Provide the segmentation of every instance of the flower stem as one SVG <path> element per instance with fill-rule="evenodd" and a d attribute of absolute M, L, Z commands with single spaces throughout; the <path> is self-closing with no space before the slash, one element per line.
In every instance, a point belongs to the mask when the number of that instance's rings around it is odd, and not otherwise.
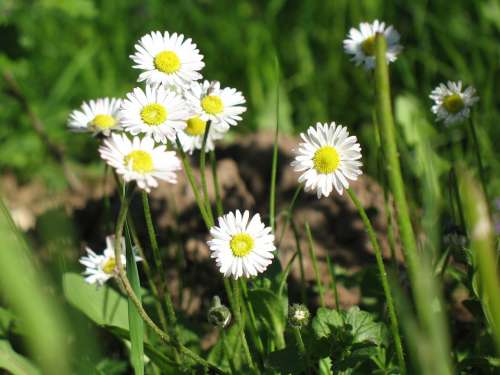
<path fill-rule="evenodd" d="M 383 289 L 387 304 L 391 328 L 401 373 L 406 374 L 406 368 L 401 340 L 399 330 L 399 323 L 397 318 L 392 295 L 389 284 L 382 256 L 382 253 L 374 230 L 364 208 L 354 192 L 349 187 L 347 191 L 358 211 L 364 224 L 373 248 L 375 252 L 376 262 L 378 267 Z"/>
<path fill-rule="evenodd" d="M 211 121 L 207 121 L 207 122 L 202 142 L 202 146 L 200 152 L 200 171 L 202 191 L 203 191 L 205 207 L 207 215 L 211 218 L 211 222 L 214 222 L 213 216 L 208 193 L 208 188 L 206 180 L 205 168 L 206 160 L 206 145 L 211 124 Z"/>
<path fill-rule="evenodd" d="M 472 117 L 469 122 L 471 132 L 473 140 L 476 158 L 478 163 L 479 173 L 480 179 L 487 205 L 489 211 L 489 206 L 490 202 L 488 193 L 486 175 L 480 151 L 480 147 L 476 129 L 474 121 L 473 122 Z"/>
<path fill-rule="evenodd" d="M 327 264 L 331 279 L 332 284 L 332 288 L 334 295 L 335 302 L 335 306 L 337 311 L 340 311 L 340 302 L 338 292 L 337 284 L 334 266 L 332 263 L 331 258 L 328 254 L 326 258 L 327 260 Z"/>
<path fill-rule="evenodd" d="M 241 309 L 241 293 L 240 286 L 237 280 L 233 280 L 233 288 L 234 306 L 233 310 L 236 324 L 237 324 L 241 342 L 242 342 L 245 359 L 247 363 L 251 369 L 255 369 L 252 357 L 249 349 L 244 330 L 244 322 L 242 318 Z"/>
<path fill-rule="evenodd" d="M 321 307 L 325 307 L 324 293 L 318 266 L 318 264 L 315 252 L 313 240 L 311 232 L 310 227 L 306 220 L 305 226 L 309 247 L 310 256 L 312 260 L 314 270 L 319 294 L 320 298 Z"/>
<path fill-rule="evenodd" d="M 299 195 L 302 190 L 303 185 L 299 184 L 296 189 L 288 207 L 287 208 L 285 215 L 285 222 L 282 228 L 279 238 L 278 243 L 278 248 L 281 243 L 284 236 L 286 230 L 290 222 L 295 204 Z"/>
<path fill-rule="evenodd" d="M 221 197 L 220 188 L 217 171 L 217 167 L 216 165 L 217 161 L 216 157 L 215 150 L 211 150 L 210 153 L 211 170 L 212 170 L 213 181 L 215 193 L 216 203 L 216 211 L 218 216 L 222 216 L 224 211 Z"/>
<path fill-rule="evenodd" d="M 311 371 L 309 358 L 307 354 L 300 330 L 300 328 L 296 327 L 292 327 L 292 329 L 297 345 L 297 347 L 301 356 L 304 360 L 306 363 L 306 373 L 311 375 Z"/>

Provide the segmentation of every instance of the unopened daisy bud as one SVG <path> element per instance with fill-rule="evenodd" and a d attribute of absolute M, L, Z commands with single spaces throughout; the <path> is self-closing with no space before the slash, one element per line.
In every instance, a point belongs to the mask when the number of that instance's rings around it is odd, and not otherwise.
<path fill-rule="evenodd" d="M 221 304 L 221 300 L 218 296 L 214 296 L 209 310 L 208 311 L 208 321 L 213 325 L 221 328 L 225 328 L 229 324 L 231 320 L 231 314 L 230 310 L 226 306 Z"/>
<path fill-rule="evenodd" d="M 431 92 L 430 97 L 434 102 L 434 104 L 431 109 L 435 115 L 436 113 L 437 121 L 444 121 L 444 125 L 449 125 L 463 121 L 468 118 L 472 107 L 480 98 L 475 95 L 476 91 L 471 85 L 462 91 L 463 87 L 461 81 L 456 82 L 448 81 L 447 84 L 442 83 Z"/>
<path fill-rule="evenodd" d="M 363 65 L 365 69 L 370 70 L 375 68 L 375 39 L 377 34 L 381 34 L 385 37 L 387 44 L 386 58 L 388 63 L 393 62 L 397 59 L 397 55 L 401 52 L 402 47 L 399 43 L 400 36 L 398 32 L 391 26 L 386 27 L 384 22 L 380 22 L 376 19 L 372 24 L 364 22 L 360 24 L 359 29 L 351 28 L 346 39 L 343 42 L 345 52 L 353 56 L 351 59 L 356 65 Z"/>
<path fill-rule="evenodd" d="M 274 236 L 270 227 L 266 227 L 262 222 L 259 214 L 255 214 L 251 219 L 249 211 L 244 211 L 243 215 L 238 209 L 218 218 L 218 225 L 211 228 L 210 233 L 213 238 L 207 242 L 211 253 L 211 258 L 215 258 L 218 267 L 225 277 L 231 276 L 236 279 L 240 277 L 251 277 L 265 271 L 267 267 L 271 264 L 274 257 L 273 253 L 276 248 L 274 244 Z"/>
<path fill-rule="evenodd" d="M 288 315 L 288 320 L 289 324 L 293 327 L 302 328 L 308 325 L 310 316 L 310 312 L 306 306 L 302 304 L 294 304 L 289 306 Z"/>
<path fill-rule="evenodd" d="M 101 134 L 108 137 L 112 130 L 120 130 L 120 117 L 119 110 L 121 103 L 121 99 L 109 98 L 99 98 L 101 99 L 92 100 L 83 103 L 80 109 L 72 111 L 69 117 L 68 126 L 71 130 L 79 132 L 92 132 L 94 135 Z"/>
<path fill-rule="evenodd" d="M 241 114 L 245 112 L 246 108 L 244 105 L 246 101 L 241 92 L 233 88 L 221 88 L 218 81 L 209 81 L 205 80 L 203 83 L 197 82 L 193 82 L 188 90 L 185 91 L 184 95 L 191 110 L 198 115 L 201 120 L 206 121 L 211 121 L 212 127 L 219 132 L 224 132 L 228 130 L 230 126 L 235 126 L 238 122 L 242 120 Z"/>
<path fill-rule="evenodd" d="M 302 141 L 297 149 L 295 159 L 291 164 L 295 171 L 302 173 L 297 181 L 304 184 L 304 191 L 316 191 L 318 198 L 329 196 L 334 188 L 340 194 L 350 186 L 348 180 L 356 180 L 361 173 L 361 148 L 355 136 L 350 136 L 346 128 L 333 122 L 329 124 L 316 123 L 316 127 L 311 127 L 307 130 L 307 134 L 301 133 Z"/>

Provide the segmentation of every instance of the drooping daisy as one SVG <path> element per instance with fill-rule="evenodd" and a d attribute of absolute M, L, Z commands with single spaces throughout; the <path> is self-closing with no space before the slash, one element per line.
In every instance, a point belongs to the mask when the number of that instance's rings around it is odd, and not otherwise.
<path fill-rule="evenodd" d="M 273 251 L 276 249 L 274 243 L 274 236 L 271 232 L 271 228 L 265 226 L 262 222 L 259 214 L 254 215 L 250 221 L 250 214 L 248 210 L 242 214 L 238 209 L 218 218 L 218 226 L 211 227 L 210 232 L 213 238 L 207 242 L 211 252 L 211 257 L 216 259 L 216 263 L 224 277 L 232 276 L 236 279 L 243 276 L 248 277 L 255 276 L 259 273 L 264 272 L 274 257 Z"/>
<path fill-rule="evenodd" d="M 145 92 L 140 88 L 135 88 L 132 92 L 127 94 L 127 98 L 122 103 L 121 110 L 122 122 L 124 130 L 129 131 L 133 136 L 142 133 L 152 136 L 156 142 L 162 143 L 166 143 L 167 139 L 175 141 L 176 133 L 184 128 L 186 119 L 190 117 L 190 113 L 183 98 L 179 95 L 161 85 L 146 85 Z"/>
<path fill-rule="evenodd" d="M 181 166 L 180 161 L 176 156 L 174 151 L 166 151 L 166 146 L 162 145 L 156 146 L 152 138 L 147 136 L 142 139 L 135 137 L 131 140 L 124 134 L 112 134 L 112 136 L 104 141 L 103 145 L 99 147 L 99 152 L 102 158 L 110 165 L 115 168 L 117 173 L 123 176 L 124 180 L 127 182 L 135 180 L 139 187 L 147 192 L 158 186 L 158 179 L 173 183 L 177 182 L 176 171 L 180 170 Z"/>
<path fill-rule="evenodd" d="M 301 133 L 302 141 L 297 149 L 295 159 L 291 164 L 296 172 L 303 172 L 298 179 L 300 183 L 305 182 L 304 191 L 317 191 L 318 200 L 322 196 L 326 197 L 332 192 L 333 188 L 341 195 L 349 186 L 348 180 L 356 180 L 358 176 L 362 174 L 360 167 L 362 166 L 361 160 L 361 148 L 355 136 L 349 136 L 347 128 L 333 123 L 327 124 L 316 123 L 316 127 L 311 127 L 307 130 L 307 134 Z"/>
<path fill-rule="evenodd" d="M 82 273 L 86 276 L 85 281 L 90 284 L 98 284 L 96 285 L 101 286 L 109 279 L 117 275 L 117 266 L 114 248 L 114 236 L 106 236 L 106 247 L 101 255 L 99 255 L 86 246 L 87 255 L 80 258 L 79 262 L 86 267 L 85 271 Z M 122 252 L 125 250 L 125 240 L 122 236 L 121 243 L 121 248 Z M 121 262 L 125 268 L 126 263 L 126 258 L 122 253 L 121 257 Z M 141 257 L 135 257 L 136 262 L 141 261 Z"/>
<path fill-rule="evenodd" d="M 175 33 L 171 34 L 168 32 L 161 33 L 157 31 L 143 36 L 135 46 L 136 52 L 129 57 L 136 63 L 133 67 L 144 71 L 138 77 L 139 82 L 145 81 L 149 84 L 163 84 L 169 86 L 187 87 L 193 81 L 203 78 L 199 72 L 204 66 L 203 58 L 196 46 L 190 38 L 185 39 L 184 35 Z"/>
<path fill-rule="evenodd" d="M 375 20 L 372 24 L 364 22 L 360 24 L 359 29 L 351 28 L 346 39 L 343 42 L 345 53 L 352 55 L 351 61 L 354 61 L 356 65 L 363 65 L 367 70 L 374 69 L 375 65 L 375 38 L 377 33 L 384 35 L 387 45 L 386 57 L 388 62 L 393 62 L 397 59 L 397 55 L 401 52 L 402 47 L 399 43 L 400 37 L 399 33 L 391 26 L 386 27 L 384 22 Z"/>
<path fill-rule="evenodd" d="M 112 130 L 120 129 L 120 116 L 119 111 L 121 100 L 113 98 L 99 98 L 101 99 L 92 100 L 83 103 L 80 109 L 72 111 L 69 117 L 68 126 L 71 130 L 83 132 L 91 132 L 95 135 L 101 133 L 108 137 Z"/>
<path fill-rule="evenodd" d="M 202 120 L 199 116 L 195 116 L 186 121 L 186 128 L 182 131 L 178 132 L 178 137 L 183 149 L 187 153 L 192 154 L 195 149 L 201 150 L 205 131 L 207 126 L 207 121 Z M 213 150 L 215 146 L 214 141 L 223 138 L 224 133 L 216 130 L 215 126 L 210 126 L 207 137 L 205 149 L 206 152 Z"/>
<path fill-rule="evenodd" d="M 480 98 L 475 95 L 476 91 L 471 85 L 462 92 L 463 86 L 461 81 L 456 82 L 448 81 L 447 84 L 442 83 L 431 92 L 430 97 L 435 103 L 432 107 L 432 111 L 437 117 L 437 121 L 444 121 L 445 125 L 448 125 L 463 121 L 469 117 L 471 108 Z"/>
<path fill-rule="evenodd" d="M 193 82 L 189 90 L 186 90 L 185 95 L 187 101 L 194 113 L 199 114 L 200 119 L 204 121 L 211 120 L 214 128 L 219 131 L 223 132 L 228 130 L 230 126 L 234 126 L 242 119 L 241 114 L 246 111 L 245 100 L 242 93 L 233 88 L 221 88 L 218 81 L 209 81 L 205 80 L 203 83 Z"/>

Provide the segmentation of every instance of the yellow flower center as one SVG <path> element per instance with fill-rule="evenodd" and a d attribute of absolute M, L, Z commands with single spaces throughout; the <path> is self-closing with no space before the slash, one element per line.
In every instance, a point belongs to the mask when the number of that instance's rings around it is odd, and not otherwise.
<path fill-rule="evenodd" d="M 140 150 L 136 150 L 131 152 L 124 157 L 124 162 L 127 166 L 131 164 L 133 171 L 144 174 L 153 170 L 153 161 L 151 155 L 147 152 Z"/>
<path fill-rule="evenodd" d="M 104 264 L 102 267 L 102 270 L 107 274 L 113 274 L 116 268 L 116 262 L 114 257 L 110 257 Z"/>
<path fill-rule="evenodd" d="M 328 174 L 334 172 L 338 167 L 340 162 L 340 158 L 338 152 L 334 147 L 330 146 L 323 146 L 316 151 L 313 158 L 314 167 L 318 173 L 323 174 Z"/>
<path fill-rule="evenodd" d="M 157 70 L 161 71 L 165 73 L 169 74 L 177 72 L 180 68 L 181 64 L 180 60 L 178 56 L 175 52 L 166 50 L 157 54 L 154 59 L 154 64 Z"/>
<path fill-rule="evenodd" d="M 203 98 L 201 102 L 201 105 L 204 111 L 210 114 L 216 114 L 221 113 L 224 109 L 224 105 L 220 97 L 215 95 L 208 95 Z"/>
<path fill-rule="evenodd" d="M 157 103 L 152 103 L 144 106 L 140 114 L 141 118 L 147 125 L 152 126 L 156 126 L 162 124 L 167 119 L 168 113 L 165 107 Z"/>
<path fill-rule="evenodd" d="M 234 256 L 239 257 L 244 257 L 250 253 L 254 246 L 254 242 L 253 238 L 249 235 L 245 233 L 241 233 L 234 235 L 230 241 L 230 247 L 232 252 Z"/>
<path fill-rule="evenodd" d="M 187 127 L 185 128 L 185 132 L 190 135 L 193 136 L 199 136 L 204 134 L 206 127 L 206 121 L 201 120 L 198 116 L 192 118 L 187 121 Z"/>
<path fill-rule="evenodd" d="M 94 118 L 90 123 L 91 126 L 101 129 L 107 129 L 111 128 L 116 124 L 116 120 L 110 115 L 106 114 L 99 114 L 94 117 Z"/>
<path fill-rule="evenodd" d="M 447 95 L 443 100 L 443 105 L 446 110 L 450 113 L 457 113 L 461 111 L 464 107 L 464 102 L 460 95 L 458 94 Z"/>
<path fill-rule="evenodd" d="M 361 43 L 362 52 L 363 51 L 365 55 L 370 56 L 374 56 L 375 54 L 375 36 L 371 36 L 367 38 Z"/>

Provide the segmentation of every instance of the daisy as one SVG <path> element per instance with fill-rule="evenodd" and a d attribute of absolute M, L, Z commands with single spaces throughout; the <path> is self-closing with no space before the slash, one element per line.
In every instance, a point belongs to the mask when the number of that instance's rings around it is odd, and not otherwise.
<path fill-rule="evenodd" d="M 431 92 L 430 97 L 435 103 L 432 107 L 432 111 L 437 117 L 437 121 L 444 121 L 445 125 L 448 125 L 463 121 L 469 117 L 471 108 L 480 98 L 475 95 L 476 91 L 471 85 L 462 91 L 462 81 L 454 82 L 448 81 L 447 84 L 442 83 Z"/>
<path fill-rule="evenodd" d="M 112 130 L 120 129 L 120 118 L 119 111 L 121 100 L 113 98 L 106 98 L 108 97 L 85 102 L 81 105 L 80 109 L 72 111 L 69 117 L 68 126 L 71 130 L 83 132 L 91 132 L 95 135 L 101 133 L 108 137 Z"/>
<path fill-rule="evenodd" d="M 196 46 L 190 38 L 185 39 L 184 35 L 175 33 L 171 34 L 168 32 L 161 33 L 157 31 L 143 36 L 135 46 L 136 53 L 130 56 L 132 60 L 137 64 L 132 67 L 143 70 L 138 79 L 139 82 L 145 81 L 149 84 L 163 84 L 169 86 L 187 87 L 193 81 L 203 78 L 199 72 L 204 66 L 203 58 Z"/>
<path fill-rule="evenodd" d="M 185 127 L 185 121 L 190 114 L 182 97 L 174 92 L 160 85 L 146 85 L 145 92 L 140 88 L 135 88 L 132 92 L 127 94 L 127 98 L 122 103 L 121 112 L 123 128 L 128 131 L 133 135 L 143 133 L 152 136 L 156 142 L 162 143 L 166 143 L 167 139 L 175 141 L 176 133 Z"/>
<path fill-rule="evenodd" d="M 86 282 L 90 284 L 98 284 L 96 285 L 101 286 L 109 279 L 117 275 L 118 271 L 116 261 L 114 247 L 114 236 L 106 236 L 106 247 L 103 251 L 102 255 L 97 254 L 87 247 L 86 248 L 87 255 L 80 258 L 79 262 L 86 267 L 85 271 L 83 273 Z M 122 236 L 121 241 L 121 246 L 122 252 L 125 248 L 125 240 Z M 121 261 L 124 266 L 126 265 L 126 258 L 122 253 L 121 257 Z M 141 261 L 141 257 L 135 257 L 136 262 Z"/>
<path fill-rule="evenodd" d="M 183 150 L 187 153 L 192 154 L 195 149 L 201 150 L 207 123 L 207 121 L 201 120 L 199 116 L 195 116 L 186 121 L 186 128 L 182 131 L 178 132 L 178 136 Z M 224 137 L 224 132 L 217 131 L 214 126 L 210 126 L 205 147 L 205 151 L 208 152 L 215 148 L 214 140 L 215 141 Z"/>
<path fill-rule="evenodd" d="M 250 221 L 249 211 L 246 211 L 242 214 L 238 209 L 218 218 L 218 226 L 211 227 L 210 232 L 213 238 L 207 242 L 211 252 L 211 257 L 215 259 L 218 267 L 225 277 L 232 276 L 236 279 L 242 276 L 247 277 L 255 276 L 259 273 L 264 272 L 268 265 L 271 264 L 274 256 L 273 251 L 276 249 L 274 245 L 274 236 L 271 232 L 271 228 L 265 226 L 262 222 L 259 214 L 254 215 Z"/>
<path fill-rule="evenodd" d="M 394 62 L 401 51 L 402 47 L 399 43 L 400 37 L 399 33 L 391 26 L 386 27 L 384 22 L 380 22 L 376 19 L 372 24 L 364 22 L 360 24 L 359 29 L 351 28 L 346 39 L 343 41 L 344 49 L 347 54 L 353 55 L 351 59 L 357 65 L 364 65 L 365 69 L 370 70 L 375 68 L 375 40 L 376 34 L 383 34 L 387 43 L 386 57 L 388 62 Z"/>
<path fill-rule="evenodd" d="M 190 89 L 185 91 L 185 97 L 193 112 L 197 113 L 203 121 L 212 120 L 212 125 L 217 130 L 223 132 L 229 129 L 230 126 L 235 126 L 237 122 L 242 120 L 240 115 L 246 111 L 245 100 L 242 93 L 233 88 L 221 88 L 218 81 L 209 81 L 205 80 L 203 83 L 195 82 L 191 84 Z"/>
<path fill-rule="evenodd" d="M 166 151 L 166 146 L 162 145 L 156 146 L 152 138 L 147 136 L 142 139 L 135 137 L 131 140 L 124 134 L 112 134 L 112 136 L 104 141 L 103 145 L 99 147 L 99 152 L 102 158 L 110 165 L 115 168 L 117 173 L 123 176 L 124 180 L 127 182 L 135 180 L 139 187 L 147 192 L 159 185 L 157 179 L 166 181 L 170 183 L 177 183 L 176 171 L 180 170 L 181 166 L 179 160 L 176 156 L 174 151 Z"/>
<path fill-rule="evenodd" d="M 297 149 L 295 159 L 291 164 L 296 172 L 303 172 L 298 179 L 300 183 L 305 182 L 305 191 L 311 191 L 316 190 L 319 199 L 322 195 L 326 197 L 331 193 L 334 187 L 340 195 L 349 187 L 348 179 L 352 180 L 356 180 L 358 176 L 362 174 L 360 167 L 362 166 L 361 160 L 361 148 L 355 136 L 350 136 L 346 128 L 333 122 L 329 124 L 316 123 L 316 127 L 311 127 L 307 130 L 307 134 L 301 133 L 302 141 Z"/>

